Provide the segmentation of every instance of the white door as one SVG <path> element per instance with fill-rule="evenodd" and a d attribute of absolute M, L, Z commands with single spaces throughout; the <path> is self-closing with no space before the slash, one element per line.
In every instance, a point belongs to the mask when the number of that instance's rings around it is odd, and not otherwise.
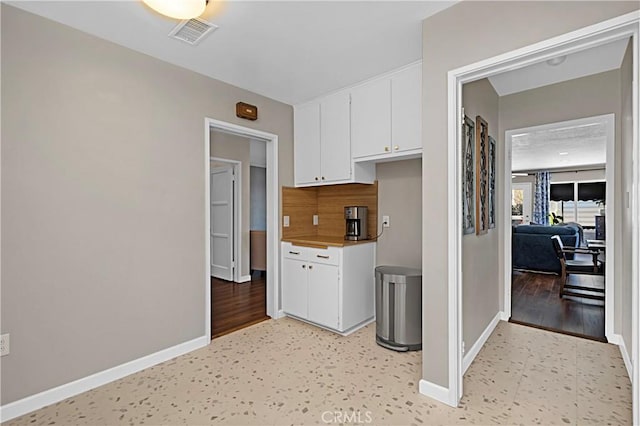
<path fill-rule="evenodd" d="M 392 139 L 392 145 L 393 152 L 399 152 L 414 149 L 422 148 L 421 132 L 422 118 L 422 67 L 419 63 L 392 76 L 391 80 Z"/>
<path fill-rule="evenodd" d="M 319 182 L 321 177 L 320 162 L 320 104 L 316 102 L 294 108 L 294 163 L 295 185 Z"/>
<path fill-rule="evenodd" d="M 351 94 L 351 134 L 352 154 L 354 158 L 391 152 L 391 80 L 386 78 L 354 88 Z"/>
<path fill-rule="evenodd" d="M 348 93 L 339 93 L 324 99 L 321 103 L 321 142 L 320 146 L 321 152 L 320 156 L 321 162 L 321 181 L 331 181 L 346 180 L 351 177 L 351 153 L 350 130 L 350 99 Z"/>
<path fill-rule="evenodd" d="M 335 329 L 339 328 L 339 266 L 309 263 L 308 268 L 309 285 L 308 286 L 308 319 L 316 323 Z"/>
<path fill-rule="evenodd" d="M 532 183 L 512 183 L 512 222 L 524 224 L 529 224 L 532 216 Z"/>
<path fill-rule="evenodd" d="M 308 290 L 307 265 L 304 261 L 285 258 L 282 263 L 283 267 L 282 272 L 282 307 L 284 312 L 306 319 L 308 314 Z"/>
<path fill-rule="evenodd" d="M 229 281 L 233 281 L 234 264 L 234 242 L 233 238 L 234 222 L 234 201 L 233 197 L 234 191 L 234 183 L 233 166 L 228 166 L 212 168 L 210 174 L 210 204 L 211 202 L 210 212 L 211 216 L 210 221 L 211 225 L 210 232 L 211 254 L 211 275 L 217 278 Z"/>

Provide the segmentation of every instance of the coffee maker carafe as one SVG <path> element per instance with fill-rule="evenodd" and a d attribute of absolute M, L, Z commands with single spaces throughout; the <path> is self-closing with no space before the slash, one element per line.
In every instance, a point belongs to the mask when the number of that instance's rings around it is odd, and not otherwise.
<path fill-rule="evenodd" d="M 346 224 L 345 240 L 355 241 L 368 239 L 367 228 L 367 212 L 368 208 L 365 206 L 348 206 L 344 208 Z"/>

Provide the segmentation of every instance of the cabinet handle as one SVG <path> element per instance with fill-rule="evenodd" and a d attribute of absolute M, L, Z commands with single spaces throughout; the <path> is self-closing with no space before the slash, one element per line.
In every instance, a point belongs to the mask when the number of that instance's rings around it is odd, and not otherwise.
<path fill-rule="evenodd" d="M 385 146 L 384 149 L 385 152 L 389 152 L 390 151 L 390 147 L 389 146 Z"/>
<path fill-rule="evenodd" d="M 324 180 L 325 180 L 325 177 L 323 175 L 321 179 Z"/>
<path fill-rule="evenodd" d="M 290 254 L 299 255 L 300 255 L 300 252 L 289 251 Z"/>
<path fill-rule="evenodd" d="M 315 177 L 315 180 L 317 181 L 320 179 L 317 177 Z"/>
<path fill-rule="evenodd" d="M 302 268 L 305 269 L 306 269 L 306 265 L 302 265 Z"/>
<path fill-rule="evenodd" d="M 328 259 L 331 257 L 327 255 L 326 256 L 324 255 L 317 255 L 318 258 Z"/>
<path fill-rule="evenodd" d="M 394 148 L 394 150 L 397 150 L 395 151 L 399 150 L 399 146 L 397 145 L 395 145 Z"/>
<path fill-rule="evenodd" d="M 313 269 L 312 265 L 309 265 L 309 268 L 310 270 Z"/>

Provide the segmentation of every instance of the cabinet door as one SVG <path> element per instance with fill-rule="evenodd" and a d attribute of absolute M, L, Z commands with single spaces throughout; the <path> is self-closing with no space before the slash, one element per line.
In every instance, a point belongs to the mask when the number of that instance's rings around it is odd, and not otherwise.
<path fill-rule="evenodd" d="M 309 285 L 308 298 L 309 302 L 308 307 L 308 319 L 313 322 L 330 328 L 337 329 L 339 324 L 339 267 L 332 265 L 326 265 L 314 263 L 309 263 L 308 279 Z"/>
<path fill-rule="evenodd" d="M 307 263 L 302 261 L 284 258 L 283 262 L 282 281 L 282 306 L 285 313 L 291 314 L 306 319 L 308 314 L 308 288 Z"/>
<path fill-rule="evenodd" d="M 316 182 L 320 180 L 320 103 L 310 103 L 295 108 L 294 117 L 294 159 L 295 181 L 296 185 L 312 183 Z"/>
<path fill-rule="evenodd" d="M 320 157 L 321 159 L 321 180 L 326 181 L 348 180 L 351 176 L 351 152 L 350 129 L 350 99 L 348 93 L 339 93 L 324 99 L 321 103 L 320 119 L 321 125 L 320 129 L 321 139 L 320 145 L 321 149 Z"/>
<path fill-rule="evenodd" d="M 420 64 L 416 64 L 392 76 L 391 97 L 391 109 L 392 147 L 394 152 L 399 152 L 422 147 L 421 134 L 422 86 L 422 68 Z"/>
<path fill-rule="evenodd" d="M 382 154 L 391 150 L 391 87 L 390 78 L 379 80 L 354 88 L 351 93 L 351 116 L 352 154 L 354 158 Z"/>

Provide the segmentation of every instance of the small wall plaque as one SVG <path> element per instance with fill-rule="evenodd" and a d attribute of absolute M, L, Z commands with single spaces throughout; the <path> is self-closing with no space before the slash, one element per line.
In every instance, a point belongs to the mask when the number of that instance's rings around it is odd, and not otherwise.
<path fill-rule="evenodd" d="M 240 118 L 251 120 L 257 120 L 258 116 L 258 111 L 256 106 L 241 102 L 236 103 L 236 116 Z"/>

